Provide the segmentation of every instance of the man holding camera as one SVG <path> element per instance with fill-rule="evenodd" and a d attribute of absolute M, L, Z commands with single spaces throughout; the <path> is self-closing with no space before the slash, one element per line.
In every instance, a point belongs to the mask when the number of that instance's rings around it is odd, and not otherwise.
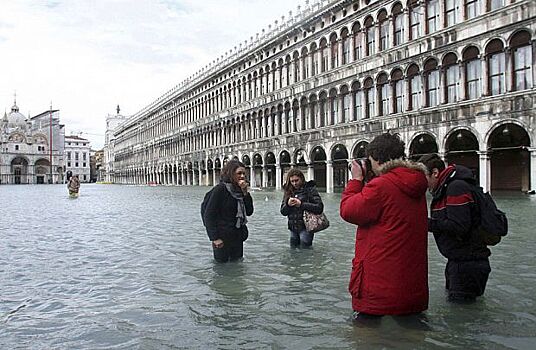
<path fill-rule="evenodd" d="M 367 171 L 365 163 L 353 160 L 351 170 L 352 176 L 343 192 L 340 207 L 340 215 L 345 221 L 358 225 L 356 234 L 355 251 L 349 287 L 352 296 L 353 318 L 357 320 L 386 315 L 403 315 L 422 312 L 428 308 L 427 232 L 427 207 L 425 195 L 427 189 L 426 168 L 421 164 L 404 160 L 404 143 L 398 136 L 386 133 L 375 138 L 367 147 L 367 155 L 375 177 L 365 184 L 364 175 Z"/>

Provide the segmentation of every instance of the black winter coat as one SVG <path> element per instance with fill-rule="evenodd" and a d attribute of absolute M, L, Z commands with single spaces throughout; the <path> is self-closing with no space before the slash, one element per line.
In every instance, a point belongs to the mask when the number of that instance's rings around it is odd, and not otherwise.
<path fill-rule="evenodd" d="M 475 183 L 471 170 L 462 166 L 456 165 L 448 167 L 441 172 L 438 185 L 433 195 L 431 206 L 431 217 L 429 221 L 429 231 L 433 232 L 438 248 L 443 256 L 450 260 L 459 261 L 479 260 L 489 258 L 490 252 L 485 243 L 478 239 L 478 235 L 473 234 L 478 221 L 477 210 L 472 193 L 472 187 Z"/>
<path fill-rule="evenodd" d="M 211 241 L 221 238 L 224 242 L 239 241 L 245 241 L 248 236 L 248 230 L 246 224 L 239 228 L 235 228 L 237 217 L 236 219 L 238 200 L 233 197 L 226 188 L 225 183 L 220 183 L 214 187 L 212 194 L 208 200 L 204 215 L 204 219 L 208 236 Z M 251 195 L 248 193 L 244 198 L 244 203 L 247 216 L 252 216 L 254 208 Z"/>
<path fill-rule="evenodd" d="M 294 232 L 299 232 L 305 229 L 303 218 L 303 211 L 305 210 L 317 214 L 321 214 L 324 208 L 322 200 L 315 186 L 315 181 L 308 181 L 299 189 L 295 191 L 293 196 L 302 202 L 300 207 L 292 206 L 288 206 L 288 198 L 284 197 L 282 202 L 280 211 L 283 216 L 288 216 L 288 229 Z"/>

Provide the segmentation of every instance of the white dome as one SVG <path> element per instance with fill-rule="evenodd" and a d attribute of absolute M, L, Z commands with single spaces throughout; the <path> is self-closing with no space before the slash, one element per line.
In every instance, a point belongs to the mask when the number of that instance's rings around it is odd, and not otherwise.
<path fill-rule="evenodd" d="M 22 114 L 20 113 L 18 108 L 15 103 L 12 108 L 10 113 L 8 115 L 8 127 L 15 128 L 19 127 L 25 129 L 26 127 L 26 117 Z"/>

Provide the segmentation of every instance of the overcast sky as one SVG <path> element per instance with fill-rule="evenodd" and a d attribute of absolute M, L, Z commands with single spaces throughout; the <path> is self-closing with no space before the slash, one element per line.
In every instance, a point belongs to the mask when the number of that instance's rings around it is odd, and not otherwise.
<path fill-rule="evenodd" d="M 132 115 L 190 75 L 240 43 L 266 28 L 291 10 L 295 15 L 297 6 L 305 4 L 304 0 L 72 0 L 61 1 L 0 0 L 0 104 L 9 114 L 16 91 L 18 108 L 25 115 L 34 115 L 49 109 L 51 102 L 54 109 L 60 109 L 60 121 L 66 125 L 66 134 L 84 132 L 81 136 L 90 139 L 93 149 L 99 149 L 103 147 L 106 115 L 114 113 L 118 103 L 123 115 Z"/>

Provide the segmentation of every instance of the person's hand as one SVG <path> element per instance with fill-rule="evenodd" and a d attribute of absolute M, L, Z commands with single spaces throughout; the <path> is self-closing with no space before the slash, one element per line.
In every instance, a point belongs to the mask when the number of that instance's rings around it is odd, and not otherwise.
<path fill-rule="evenodd" d="M 242 190 L 243 193 L 246 194 L 247 194 L 248 190 L 248 184 L 246 180 L 242 179 L 243 180 L 239 180 L 238 185 Z"/>
<path fill-rule="evenodd" d="M 352 179 L 357 179 L 355 180 L 363 181 L 364 177 L 364 175 L 363 171 L 367 172 L 367 169 L 362 169 L 361 165 L 355 160 L 353 160 L 351 164 L 351 169 Z"/>
<path fill-rule="evenodd" d="M 224 244 L 222 239 L 217 239 L 213 241 L 212 244 L 214 248 L 221 248 L 225 245 Z"/>
<path fill-rule="evenodd" d="M 295 198 L 291 197 L 292 198 L 289 198 L 287 203 L 289 207 L 290 206 L 294 206 L 295 204 Z"/>
<path fill-rule="evenodd" d="M 298 207 L 300 207 L 302 203 L 300 199 L 296 198 L 294 198 L 294 205 Z"/>

